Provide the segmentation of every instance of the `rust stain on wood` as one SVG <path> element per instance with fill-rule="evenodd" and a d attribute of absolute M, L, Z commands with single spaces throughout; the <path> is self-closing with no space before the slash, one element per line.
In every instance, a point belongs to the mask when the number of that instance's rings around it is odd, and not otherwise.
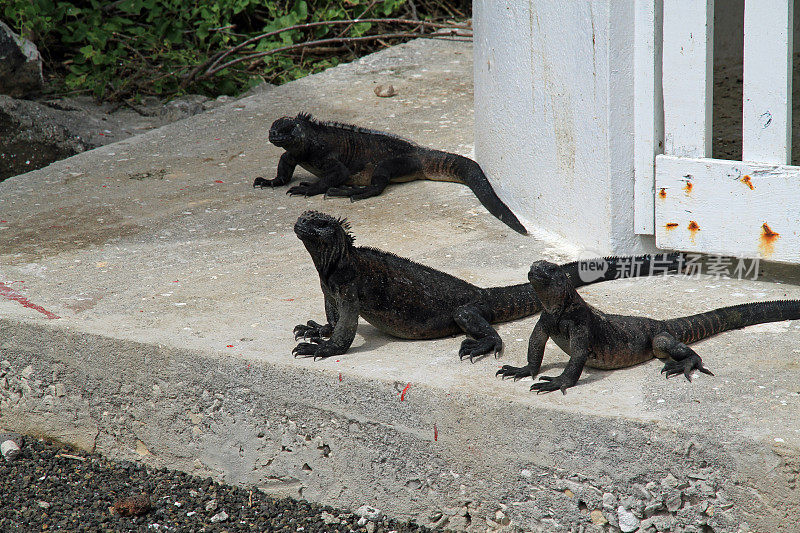
<path fill-rule="evenodd" d="M 772 230 L 766 222 L 762 224 L 761 230 L 762 229 L 760 237 L 759 248 L 764 257 L 770 257 L 774 252 L 774 245 L 776 240 L 780 238 L 780 234 Z"/>
<path fill-rule="evenodd" d="M 688 229 L 690 233 L 690 237 L 693 244 L 695 243 L 695 239 L 697 232 L 701 230 L 700 229 L 699 225 L 694 221 L 690 221 L 689 226 L 688 224 Z"/>
<path fill-rule="evenodd" d="M 742 176 L 739 181 L 740 181 L 746 185 L 752 190 L 754 190 L 754 186 L 751 181 L 751 177 L 750 176 L 746 174 L 746 175 Z"/>
<path fill-rule="evenodd" d="M 687 180 L 685 185 L 683 188 L 685 192 L 687 195 L 691 194 L 693 187 L 693 185 L 691 181 L 689 180 Z"/>
<path fill-rule="evenodd" d="M 661 199 L 665 199 L 667 195 L 666 190 L 665 188 L 660 188 L 658 195 Z"/>
<path fill-rule="evenodd" d="M 671 230 L 676 228 L 680 224 L 672 222 L 670 223 L 666 223 L 665 226 L 667 230 Z"/>

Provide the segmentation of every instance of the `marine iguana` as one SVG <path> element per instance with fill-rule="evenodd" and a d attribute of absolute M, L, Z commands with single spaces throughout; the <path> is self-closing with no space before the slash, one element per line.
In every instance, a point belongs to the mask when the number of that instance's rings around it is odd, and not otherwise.
<path fill-rule="evenodd" d="M 497 357 L 504 344 L 491 324 L 518 319 L 539 312 L 542 307 L 529 283 L 503 287 L 481 288 L 446 273 L 378 249 L 356 246 L 347 222 L 316 211 L 306 211 L 298 219 L 293 229 L 309 252 L 320 277 L 327 321 L 324 325 L 311 321 L 294 327 L 295 339 L 304 338 L 292 351 L 296 355 L 322 358 L 345 353 L 354 341 L 359 316 L 383 332 L 403 339 L 434 339 L 462 332 L 470 336 L 462 342 L 458 356 L 472 360 L 493 351 Z M 658 266 L 658 258 L 642 256 L 633 258 L 606 258 L 607 270 L 596 271 L 592 277 L 579 275 L 579 263 L 570 263 L 564 266 L 576 284 L 580 285 L 618 278 L 630 260 L 638 261 L 642 268 L 631 275 L 651 274 Z M 678 254 L 671 254 L 662 259 L 663 271 L 676 271 L 680 262 Z"/>
<path fill-rule="evenodd" d="M 511 211 L 498 197 L 478 164 L 471 159 L 455 154 L 423 147 L 411 141 L 392 134 L 340 123 L 318 121 L 309 114 L 300 113 L 295 117 L 283 117 L 273 122 L 269 132 L 269 142 L 287 151 L 280 158 L 275 179 L 256 178 L 252 186 L 261 188 L 281 186 L 289 183 L 297 164 L 319 178 L 316 182 L 303 182 L 288 189 L 287 194 L 310 196 L 320 194 L 349 197 L 353 201 L 380 195 L 390 182 L 405 182 L 420 179 L 455 182 L 467 185 L 488 211 L 517 232 L 527 234 L 525 228 Z"/>
<path fill-rule="evenodd" d="M 503 365 L 496 375 L 518 379 L 528 376 L 535 377 L 539 372 L 548 338 L 552 340 L 571 357 L 560 376 L 544 376 L 530 387 L 539 393 L 560 390 L 564 392 L 577 383 L 584 366 L 601 369 L 617 369 L 639 364 L 654 357 L 667 360 L 662 371 L 668 377 L 683 374 L 690 382 L 693 369 L 713 376 L 703 365 L 701 357 L 687 345 L 723 332 L 756 324 L 800 318 L 800 300 L 782 300 L 735 305 L 680 318 L 659 320 L 643 317 L 607 314 L 586 303 L 576 291 L 567 272 L 557 265 L 546 261 L 537 261 L 530 267 L 529 281 L 544 309 L 530 337 L 527 356 L 528 364 L 522 367 Z"/>

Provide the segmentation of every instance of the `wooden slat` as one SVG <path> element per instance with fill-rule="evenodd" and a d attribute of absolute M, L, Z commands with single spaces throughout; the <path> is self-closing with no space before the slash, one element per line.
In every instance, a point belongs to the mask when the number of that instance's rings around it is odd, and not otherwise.
<path fill-rule="evenodd" d="M 636 0 L 635 5 L 634 48 L 634 132 L 634 231 L 638 234 L 653 235 L 655 227 L 654 185 L 655 181 L 655 155 L 663 152 L 663 128 L 661 74 L 661 29 L 663 5 L 661 0 Z"/>
<path fill-rule="evenodd" d="M 797 185 L 800 181 L 800 167 L 697 158 L 682 158 L 660 155 L 656 159 L 656 245 L 660 248 L 749 257 L 758 257 L 779 262 L 800 263 L 800 197 L 797 193 Z"/>
<path fill-rule="evenodd" d="M 785 0 L 746 0 L 744 13 L 743 114 L 743 160 L 778 164 L 787 164 L 791 162 L 792 60 L 792 28 L 793 2 Z"/>
<path fill-rule="evenodd" d="M 713 18 L 714 0 L 664 0 L 663 19 L 663 53 L 662 76 L 664 102 L 665 154 L 692 157 L 708 157 L 711 153 L 712 91 L 713 79 Z"/>

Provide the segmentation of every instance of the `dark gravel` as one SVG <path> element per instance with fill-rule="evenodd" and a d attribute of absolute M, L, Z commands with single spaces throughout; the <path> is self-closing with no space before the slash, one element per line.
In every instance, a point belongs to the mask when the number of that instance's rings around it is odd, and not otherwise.
<path fill-rule="evenodd" d="M 0 457 L 0 532 L 31 531 L 93 532 L 98 531 L 169 531 L 192 532 L 213 531 L 304 532 L 415 532 L 428 530 L 413 523 L 403 523 L 385 518 L 359 526 L 359 516 L 317 504 L 289 499 L 274 499 L 256 490 L 229 486 L 168 469 L 155 470 L 130 462 L 115 463 L 104 458 L 46 441 L 26 438 L 21 454 L 10 462 Z M 124 517 L 111 510 L 114 503 L 125 509 L 124 499 L 146 495 L 152 508 L 141 516 Z M 223 511 L 227 516 L 224 521 L 212 522 L 212 517 L 220 518 Z"/>

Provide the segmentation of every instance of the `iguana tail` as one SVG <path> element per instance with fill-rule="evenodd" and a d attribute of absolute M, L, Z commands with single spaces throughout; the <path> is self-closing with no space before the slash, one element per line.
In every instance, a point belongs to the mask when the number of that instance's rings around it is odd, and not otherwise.
<path fill-rule="evenodd" d="M 757 324 L 789 320 L 800 319 L 800 300 L 778 300 L 743 304 L 720 308 L 710 311 L 689 316 L 664 321 L 668 332 L 680 341 L 687 345 L 723 332 Z"/>
<path fill-rule="evenodd" d="M 459 155 L 440 151 L 431 151 L 423 160 L 423 171 L 427 179 L 438 181 L 453 181 L 465 184 L 470 188 L 483 206 L 494 216 L 519 233 L 527 235 L 527 231 L 514 214 L 502 201 L 496 194 L 487 178 L 477 162 Z"/>
<path fill-rule="evenodd" d="M 590 284 L 606 281 L 636 277 L 646 277 L 679 272 L 686 262 L 685 254 L 677 252 L 670 253 L 648 254 L 633 256 L 611 256 L 580 260 L 561 265 L 562 269 L 566 272 L 576 288 Z"/>
<path fill-rule="evenodd" d="M 780 322 L 784 320 L 795 320 L 800 318 L 800 300 L 775 300 L 770 302 L 758 302 L 721 307 L 704 313 L 665 320 L 664 324 L 669 333 L 684 344 L 690 344 L 713 336 L 723 332 L 769 322 Z"/>
<path fill-rule="evenodd" d="M 663 254 L 631 256 L 613 256 L 572 262 L 561 265 L 573 282 L 576 287 L 612 280 L 644 276 L 653 276 L 670 272 L 678 272 L 685 259 L 681 252 Z M 484 289 L 486 293 L 485 300 L 491 309 L 494 323 L 514 320 L 537 313 L 542 310 L 542 306 L 530 283 Z"/>

